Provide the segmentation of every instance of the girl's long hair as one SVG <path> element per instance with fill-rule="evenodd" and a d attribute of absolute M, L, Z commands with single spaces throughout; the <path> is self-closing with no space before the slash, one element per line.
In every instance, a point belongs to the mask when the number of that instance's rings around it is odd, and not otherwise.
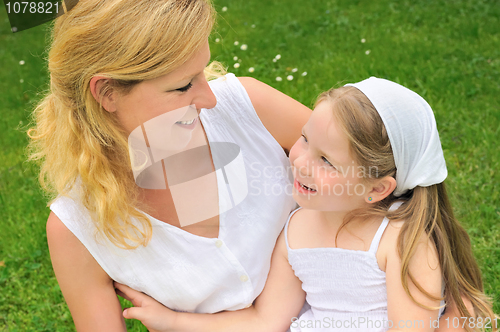
<path fill-rule="evenodd" d="M 368 210 L 352 211 L 344 221 L 343 226 L 354 218 L 381 216 L 387 217 L 391 220 L 405 220 L 398 239 L 398 250 L 402 263 L 401 278 L 405 291 L 414 302 L 427 309 L 434 309 L 418 303 L 409 290 L 409 281 L 431 300 L 443 299 L 431 294 L 414 279 L 409 268 L 409 263 L 415 252 L 419 241 L 424 236 L 430 238 L 436 247 L 445 285 L 444 298 L 446 303 L 455 302 L 462 317 L 471 317 L 462 300 L 462 295 L 471 301 L 475 314 L 479 317 L 495 319 L 490 300 L 484 293 L 480 270 L 473 254 L 469 237 L 465 230 L 455 218 L 448 197 L 444 182 L 426 187 L 418 186 L 401 197 L 391 195 L 379 202 L 372 204 Z M 390 142 L 383 122 L 374 106 L 362 92 L 354 87 L 343 87 L 336 89 L 332 89 L 320 95 L 315 105 L 326 100 L 331 103 L 334 117 L 347 136 L 350 144 L 351 153 L 365 172 L 366 180 L 391 176 L 395 177 L 397 171 Z M 395 200 L 404 200 L 403 204 L 395 211 L 387 211 Z"/>
<path fill-rule="evenodd" d="M 215 20 L 215 13 L 210 0 L 82 0 L 70 11 L 56 20 L 52 33 L 48 64 L 50 75 L 50 88 L 33 113 L 34 127 L 27 132 L 31 140 L 29 147 L 31 160 L 38 160 L 41 168 L 39 178 L 42 185 L 53 199 L 57 195 L 75 196 L 89 211 L 96 226 L 98 235 L 103 235 L 116 245 L 123 248 L 134 248 L 140 245 L 146 245 L 151 237 L 152 227 L 146 216 L 139 211 L 138 191 L 131 170 L 127 138 L 116 118 L 116 113 L 108 113 L 92 96 L 89 85 L 91 79 L 97 75 L 109 78 L 100 93 L 102 97 L 111 90 L 126 94 L 136 85 L 143 81 L 159 77 L 173 71 L 192 57 L 207 40 Z M 220 64 L 214 63 L 206 69 L 206 77 L 218 76 L 213 69 Z"/>

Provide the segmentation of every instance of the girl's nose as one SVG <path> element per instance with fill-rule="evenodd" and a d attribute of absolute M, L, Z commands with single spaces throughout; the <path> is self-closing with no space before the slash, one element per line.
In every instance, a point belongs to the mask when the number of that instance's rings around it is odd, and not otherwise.
<path fill-rule="evenodd" d="M 309 177 L 311 174 L 311 166 L 306 155 L 303 155 L 294 160 L 294 166 L 297 170 L 299 175 L 302 177 Z"/>

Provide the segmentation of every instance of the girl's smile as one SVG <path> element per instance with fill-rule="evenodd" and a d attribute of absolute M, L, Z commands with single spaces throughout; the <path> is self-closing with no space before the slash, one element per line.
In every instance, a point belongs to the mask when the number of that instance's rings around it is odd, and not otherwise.
<path fill-rule="evenodd" d="M 295 179 L 294 183 L 294 187 L 296 188 L 299 193 L 306 194 L 313 194 L 317 192 L 317 190 L 310 188 L 306 186 L 299 182 Z"/>

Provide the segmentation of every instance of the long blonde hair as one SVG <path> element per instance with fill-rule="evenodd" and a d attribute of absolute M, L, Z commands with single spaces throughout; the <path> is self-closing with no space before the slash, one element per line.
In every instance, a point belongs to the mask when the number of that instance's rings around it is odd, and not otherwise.
<path fill-rule="evenodd" d="M 48 63 L 50 75 L 50 90 L 33 112 L 34 128 L 29 129 L 31 160 L 39 160 L 41 168 L 39 178 L 43 187 L 53 198 L 57 195 L 72 195 L 78 187 L 79 199 L 91 214 L 99 235 L 104 235 L 117 246 L 124 248 L 134 248 L 140 245 L 146 245 L 151 237 L 152 227 L 145 215 L 139 211 L 137 188 L 132 175 L 126 136 L 113 113 L 106 112 L 92 96 L 89 85 L 92 77 L 98 75 L 110 78 L 100 92 L 102 97 L 112 89 L 127 94 L 137 83 L 170 73 L 190 59 L 207 40 L 215 20 L 215 12 L 210 0 L 86 0 L 80 2 L 70 11 L 56 20 L 52 34 Z M 205 70 L 206 76 L 214 77 L 214 63 Z"/>
<path fill-rule="evenodd" d="M 413 277 L 409 268 L 410 261 L 422 236 L 428 236 L 433 242 L 437 249 L 445 286 L 444 299 L 446 303 L 454 301 L 463 317 L 471 317 L 460 296 L 468 298 L 472 303 L 475 313 L 479 317 L 495 319 L 490 300 L 484 293 L 480 270 L 474 258 L 468 234 L 455 218 L 448 197 L 444 182 L 427 187 L 417 187 L 401 197 L 397 197 L 392 194 L 381 201 L 373 204 L 369 209 L 352 211 L 343 222 L 343 226 L 355 217 L 387 216 L 391 220 L 405 220 L 398 239 L 398 251 L 402 261 L 401 277 L 405 291 L 414 302 L 427 309 L 433 309 L 417 302 L 409 291 L 408 283 L 412 282 L 424 294 L 431 299 L 436 300 L 442 299 L 428 293 Z M 348 138 L 351 152 L 358 163 L 366 172 L 365 179 L 378 179 L 387 176 L 395 176 L 397 171 L 390 142 L 383 122 L 374 106 L 362 92 L 354 87 L 343 87 L 325 92 L 319 96 L 316 105 L 324 101 L 330 102 L 334 116 Z M 388 212 L 388 208 L 397 200 L 404 200 L 402 206 L 395 211 Z"/>

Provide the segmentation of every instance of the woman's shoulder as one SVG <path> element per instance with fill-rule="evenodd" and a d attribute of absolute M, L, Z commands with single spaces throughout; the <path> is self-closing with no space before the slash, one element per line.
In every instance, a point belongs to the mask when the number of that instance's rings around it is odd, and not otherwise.
<path fill-rule="evenodd" d="M 52 211 L 55 209 L 56 210 L 66 211 L 67 210 L 72 210 L 76 209 L 81 210 L 82 205 L 78 196 L 74 190 L 67 194 L 62 194 L 58 196 L 53 200 L 50 202 L 49 206 Z"/>
<path fill-rule="evenodd" d="M 233 99 L 236 97 L 243 100 L 248 98 L 245 88 L 240 81 L 235 75 L 231 73 L 227 73 L 227 74 L 210 81 L 209 82 L 210 87 L 217 98 L 218 103 L 220 98 L 229 98 Z"/>
<path fill-rule="evenodd" d="M 250 77 L 241 77 L 237 78 L 234 74 L 225 74 L 227 75 L 209 83 L 218 101 L 216 108 L 220 110 L 225 107 L 232 116 L 239 114 L 250 119 L 254 123 L 265 128 L 284 149 L 289 150 L 300 136 L 301 128 L 307 121 L 310 115 L 311 110 L 297 101 L 268 85 L 260 81 Z"/>
<path fill-rule="evenodd" d="M 84 267 L 88 270 L 90 269 L 96 277 L 102 280 L 108 280 L 109 277 L 94 259 L 91 254 L 77 237 L 55 213 L 51 212 L 48 218 L 46 226 L 47 240 L 54 270 L 63 274 L 71 274 L 68 270 L 68 265 L 70 265 L 74 268 L 80 267 Z"/>
<path fill-rule="evenodd" d="M 66 238 L 69 238 L 77 241 L 77 239 L 69 229 L 65 225 L 57 215 L 53 212 L 51 212 L 47 220 L 46 229 L 49 246 L 51 245 L 51 242 L 59 242 Z"/>
<path fill-rule="evenodd" d="M 211 109 L 204 109 L 201 115 L 214 124 L 222 122 L 231 123 L 231 127 L 238 126 L 246 126 L 251 125 L 254 127 L 258 126 L 260 121 L 256 113 L 251 100 L 245 88 L 234 74 L 229 73 L 209 82 L 210 87 L 216 97 L 217 103 L 215 107 Z"/>
<path fill-rule="evenodd" d="M 73 192 L 72 194 L 59 196 L 51 202 L 50 209 L 66 227 L 74 233 L 78 233 L 82 231 L 82 229 L 87 229 L 92 228 L 91 217 L 89 211 L 84 207 L 83 203 L 79 200 L 77 195 Z"/>

